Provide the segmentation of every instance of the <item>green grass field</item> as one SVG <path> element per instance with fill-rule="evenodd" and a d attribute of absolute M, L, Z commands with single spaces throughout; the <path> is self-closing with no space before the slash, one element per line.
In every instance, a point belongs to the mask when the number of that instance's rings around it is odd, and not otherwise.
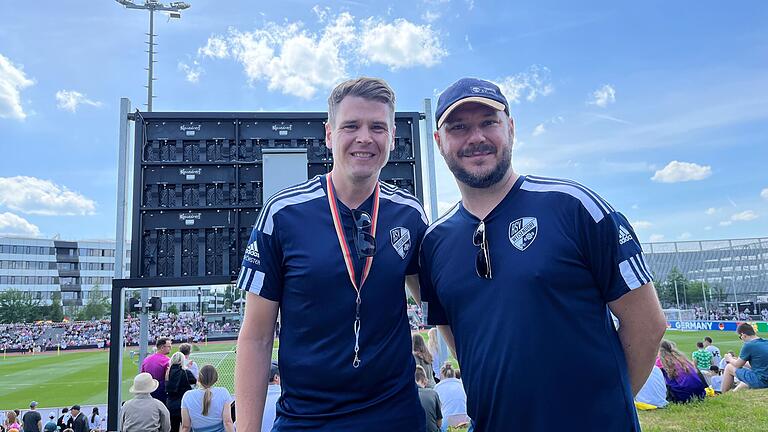
<path fill-rule="evenodd" d="M 37 355 L 9 356 L 0 359 L 0 409 L 26 408 L 30 400 L 38 401 L 41 407 L 69 406 L 75 403 L 84 404 L 105 404 L 107 399 L 108 363 L 108 351 L 101 352 L 67 352 Z M 679 348 L 688 355 L 696 349 L 695 343 L 707 335 L 713 338 L 715 343 L 723 353 L 732 350 L 738 354 L 741 344 L 733 332 L 692 332 L 668 331 L 665 337 L 677 343 Z M 125 352 L 123 362 L 123 381 L 122 386 L 124 399 L 130 398 L 128 390 L 137 371 L 137 365 L 129 359 L 129 353 Z M 643 423 L 664 423 L 665 419 L 674 418 L 678 407 L 659 413 L 642 413 Z M 234 343 L 199 345 L 200 352 L 231 351 Z M 690 411 L 700 412 L 708 410 L 711 404 L 713 410 L 721 408 L 725 402 L 708 404 L 713 401 L 708 400 Z M 763 398 L 757 401 L 765 413 L 768 408 L 768 393 L 763 393 Z M 647 430 L 675 430 L 651 428 Z"/>

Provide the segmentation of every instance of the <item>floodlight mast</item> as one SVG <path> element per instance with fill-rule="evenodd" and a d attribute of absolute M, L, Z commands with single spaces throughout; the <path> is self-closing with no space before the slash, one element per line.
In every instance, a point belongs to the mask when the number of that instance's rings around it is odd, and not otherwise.
<path fill-rule="evenodd" d="M 149 11 L 149 27 L 148 56 L 149 58 L 147 72 L 148 70 L 147 96 L 147 111 L 152 112 L 153 92 L 153 83 L 154 79 L 153 74 L 154 54 L 155 54 L 154 47 L 155 47 L 153 30 L 154 24 L 154 11 L 165 11 L 170 12 L 172 18 L 181 18 L 180 11 L 191 7 L 188 3 L 177 1 L 171 2 L 168 6 L 156 0 L 145 0 L 143 5 L 137 4 L 130 0 L 114 0 L 128 9 L 140 9 Z"/>

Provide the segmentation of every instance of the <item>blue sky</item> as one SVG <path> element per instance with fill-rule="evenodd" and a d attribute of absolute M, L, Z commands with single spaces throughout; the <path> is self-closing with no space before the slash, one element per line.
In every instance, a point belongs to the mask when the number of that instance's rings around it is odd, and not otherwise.
<path fill-rule="evenodd" d="M 747 0 L 736 4 L 710 1 L 586 2 L 520 2 L 469 0 L 412 0 L 403 2 L 233 1 L 189 0 L 192 6 L 179 21 L 156 16 L 157 51 L 155 111 L 324 111 L 328 90 L 345 78 L 363 75 L 384 77 L 398 93 L 398 110 L 423 111 L 423 98 L 435 96 L 459 76 L 478 76 L 498 82 L 511 100 L 517 131 L 513 165 L 519 173 L 572 178 L 591 187 L 629 217 L 642 241 L 696 240 L 768 236 L 768 38 L 768 3 Z M 145 37 L 149 20 L 145 11 L 127 10 L 114 1 L 0 2 L 0 233 L 72 239 L 114 238 L 119 98 L 128 97 L 136 107 L 146 102 Z M 441 210 L 459 199 L 455 183 L 438 154 L 437 181 Z"/>

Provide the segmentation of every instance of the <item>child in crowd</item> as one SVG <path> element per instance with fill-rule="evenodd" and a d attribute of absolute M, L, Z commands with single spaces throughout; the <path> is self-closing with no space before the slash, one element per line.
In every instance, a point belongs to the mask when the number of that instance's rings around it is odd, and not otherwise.
<path fill-rule="evenodd" d="M 711 386 L 714 391 L 717 395 L 721 393 L 721 388 L 723 379 L 722 374 L 722 370 L 718 366 L 712 365 L 710 369 L 712 375 L 711 378 Z"/>
<path fill-rule="evenodd" d="M 696 351 L 692 353 L 692 358 L 698 369 L 702 371 L 709 371 L 712 363 L 713 356 L 711 352 L 705 350 L 704 343 L 700 341 L 696 343 L 697 347 Z"/>

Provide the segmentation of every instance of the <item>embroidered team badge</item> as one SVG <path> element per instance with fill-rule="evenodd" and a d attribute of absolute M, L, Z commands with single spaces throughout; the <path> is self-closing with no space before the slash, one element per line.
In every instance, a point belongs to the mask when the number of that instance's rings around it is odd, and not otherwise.
<path fill-rule="evenodd" d="M 513 246 L 522 251 L 529 247 L 536 237 L 538 229 L 537 219 L 534 217 L 523 217 L 510 223 L 509 230 L 509 239 Z"/>
<path fill-rule="evenodd" d="M 411 242 L 410 233 L 408 229 L 401 227 L 397 227 L 390 230 L 390 236 L 392 245 L 400 257 L 404 259 L 411 247 Z"/>

